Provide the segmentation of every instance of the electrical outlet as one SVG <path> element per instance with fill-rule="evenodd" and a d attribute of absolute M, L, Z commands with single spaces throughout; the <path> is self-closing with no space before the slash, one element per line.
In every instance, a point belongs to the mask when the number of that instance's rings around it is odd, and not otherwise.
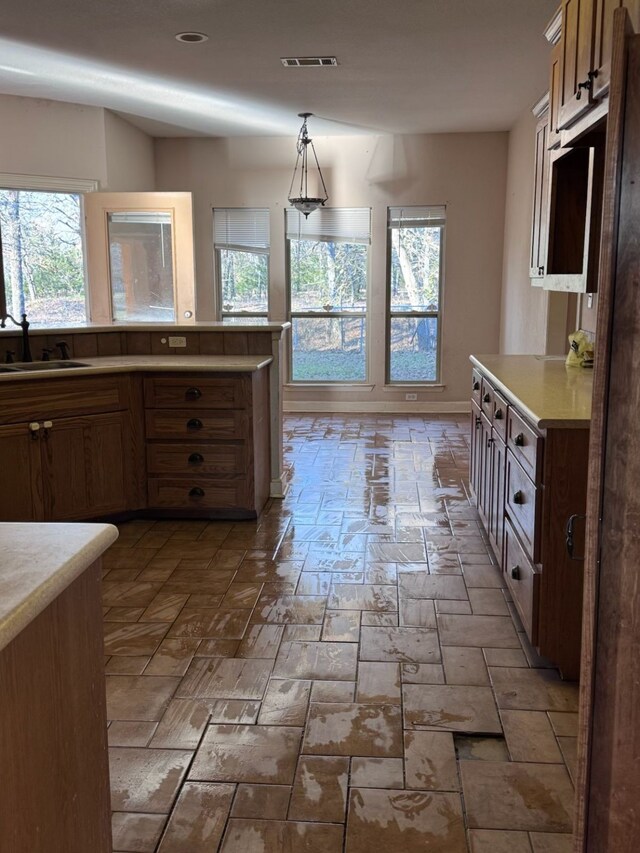
<path fill-rule="evenodd" d="M 405 396 L 405 400 L 408 401 L 417 401 L 417 393 L 406 393 Z"/>
<path fill-rule="evenodd" d="M 169 336 L 169 347 L 176 348 L 187 347 L 186 337 L 182 336 Z"/>

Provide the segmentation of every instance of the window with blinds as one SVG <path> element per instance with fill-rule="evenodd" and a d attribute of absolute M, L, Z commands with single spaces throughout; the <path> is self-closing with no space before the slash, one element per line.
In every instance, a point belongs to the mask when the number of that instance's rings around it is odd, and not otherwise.
<path fill-rule="evenodd" d="M 270 229 L 269 209 L 249 208 L 215 208 L 213 212 L 216 279 L 221 316 L 268 316 L 268 308 Z"/>
<path fill-rule="evenodd" d="M 291 382 L 350 383 L 365 382 L 367 378 L 368 258 L 371 239 L 371 211 L 367 208 L 320 208 L 307 218 L 294 209 L 285 210 L 288 257 L 289 302 L 292 321 L 290 375 Z"/>
<path fill-rule="evenodd" d="M 443 282 L 443 246 L 447 209 L 443 206 L 388 207 L 388 236 L 387 351 L 387 383 L 434 383 L 440 380 L 440 368 L 441 309 Z"/>

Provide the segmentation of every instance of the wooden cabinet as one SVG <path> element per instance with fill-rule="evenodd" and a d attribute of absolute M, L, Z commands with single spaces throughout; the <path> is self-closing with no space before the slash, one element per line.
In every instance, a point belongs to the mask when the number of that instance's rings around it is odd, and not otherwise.
<path fill-rule="evenodd" d="M 254 518 L 261 510 L 268 496 L 269 483 L 268 448 L 269 438 L 267 373 L 263 370 L 251 373 L 222 375 L 212 379 L 202 374 L 171 374 L 146 377 L 144 381 L 145 416 L 147 444 L 148 505 L 163 514 L 214 517 L 218 515 Z"/>
<path fill-rule="evenodd" d="M 538 651 L 558 666 L 565 678 L 577 678 L 579 674 L 582 594 L 582 564 L 571 559 L 566 550 L 566 523 L 572 514 L 582 515 L 585 510 L 589 429 L 557 428 L 540 431 L 519 411 L 518 403 L 505 388 L 496 389 L 489 378 L 482 375 L 482 391 L 492 399 L 492 412 L 484 412 L 472 401 L 471 465 L 470 480 L 478 511 L 526 632 Z M 582 542 L 576 542 L 576 554 L 582 554 Z"/>
<path fill-rule="evenodd" d="M 548 185 L 549 156 L 548 149 L 549 115 L 548 100 L 544 100 L 538 112 L 538 121 L 536 131 L 534 169 L 534 187 L 532 221 L 530 261 L 530 277 L 533 284 L 540 285 L 545 274 L 547 245 L 548 203 L 547 191 Z"/>
<path fill-rule="evenodd" d="M 3 488 L 0 492 L 0 521 L 60 521 L 99 517 L 129 509 L 126 470 L 129 436 L 127 411 L 123 409 L 128 403 L 126 382 L 121 379 L 79 377 L 80 382 L 65 380 L 18 382 L 7 383 L 0 389 L 1 421 L 6 424 L 0 427 L 0 456 L 3 468 Z M 89 413 L 84 416 L 63 417 L 84 409 Z M 119 410 L 98 414 L 101 408 Z"/>
<path fill-rule="evenodd" d="M 589 112 L 595 104 L 607 95 L 609 88 L 614 10 L 623 6 L 627 8 L 634 22 L 638 22 L 639 3 L 635 0 L 562 0 L 562 30 L 560 64 L 558 125 L 561 130 L 569 128 Z"/>

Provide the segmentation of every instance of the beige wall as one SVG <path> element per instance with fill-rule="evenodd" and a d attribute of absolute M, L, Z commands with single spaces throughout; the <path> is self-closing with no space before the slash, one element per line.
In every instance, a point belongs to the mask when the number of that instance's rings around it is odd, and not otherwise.
<path fill-rule="evenodd" d="M 98 180 L 101 189 L 124 190 L 154 190 L 153 142 L 150 137 L 120 118 L 103 109 L 47 100 L 0 95 L 0 172 L 66 178 L 78 178 Z"/>
<path fill-rule="evenodd" d="M 509 133 L 507 183 L 505 209 L 505 226 L 500 330 L 500 352 L 511 354 L 566 354 L 568 346 L 566 342 L 567 313 L 570 301 L 567 294 L 546 291 L 530 284 L 529 271 L 534 172 L 534 155 L 536 120 L 531 111 L 526 110 Z"/>
<path fill-rule="evenodd" d="M 447 204 L 447 220 L 443 327 L 442 378 L 444 388 L 418 391 L 418 404 L 406 408 L 445 407 L 450 403 L 467 404 L 469 396 L 469 354 L 498 351 L 507 149 L 507 133 L 382 137 L 335 137 L 314 139 L 333 206 L 370 207 L 372 211 L 371 282 L 370 383 L 369 387 L 288 388 L 286 398 L 291 408 L 315 403 L 342 408 L 403 410 L 406 391 L 385 389 L 383 348 L 386 269 L 386 207 L 399 204 Z M 294 140 L 277 138 L 165 139 L 156 141 L 156 189 L 193 191 L 194 205 L 199 320 L 215 317 L 213 278 L 212 208 L 239 206 L 269 207 L 271 212 L 271 268 L 273 319 L 285 317 L 285 263 L 284 214 L 295 156 Z"/>

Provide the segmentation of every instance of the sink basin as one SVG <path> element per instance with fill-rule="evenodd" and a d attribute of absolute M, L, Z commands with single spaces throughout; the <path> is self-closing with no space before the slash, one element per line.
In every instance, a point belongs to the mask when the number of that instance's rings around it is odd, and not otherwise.
<path fill-rule="evenodd" d="M 45 361 L 21 363 L 5 368 L 8 371 L 15 371 L 58 370 L 74 368 L 88 367 L 89 365 L 84 363 L 66 360 L 68 361 Z"/>

